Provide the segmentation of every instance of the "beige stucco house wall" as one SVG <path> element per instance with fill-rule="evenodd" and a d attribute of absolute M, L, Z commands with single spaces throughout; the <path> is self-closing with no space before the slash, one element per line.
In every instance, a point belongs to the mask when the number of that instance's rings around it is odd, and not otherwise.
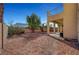
<path fill-rule="evenodd" d="M 63 19 L 64 17 L 63 22 L 63 26 L 64 24 L 63 28 L 64 38 L 73 39 L 77 39 L 77 7 L 76 9 L 77 4 L 70 3 L 72 4 L 68 3 L 70 4 L 64 4 L 64 14 L 62 15 L 64 15 Z"/>
<path fill-rule="evenodd" d="M 63 6 L 64 7 L 64 11 L 61 13 L 60 14 L 54 15 L 53 16 L 48 16 L 48 22 L 47 23 L 52 21 L 59 21 L 60 19 L 62 19 L 62 24 L 63 24 L 63 35 L 64 35 L 64 38 L 70 39 L 71 40 L 71 39 L 78 39 L 79 40 L 79 4 L 76 3 L 64 3 L 63 5 L 65 6 Z M 49 27 L 47 27 L 48 29 Z M 48 32 L 50 32 L 49 30 Z M 59 19 L 59 20 L 58 19 Z"/>
<path fill-rule="evenodd" d="M 79 3 L 77 6 L 77 30 L 78 40 L 79 42 Z"/>

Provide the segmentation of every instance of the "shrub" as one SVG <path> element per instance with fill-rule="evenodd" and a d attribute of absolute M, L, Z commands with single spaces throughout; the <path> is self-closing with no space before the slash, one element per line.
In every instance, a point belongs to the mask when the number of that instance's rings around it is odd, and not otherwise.
<path fill-rule="evenodd" d="M 24 31 L 25 33 L 24 28 L 15 27 L 11 26 L 9 26 L 8 29 L 8 37 L 10 37 L 14 35 L 18 35 L 24 33 Z"/>

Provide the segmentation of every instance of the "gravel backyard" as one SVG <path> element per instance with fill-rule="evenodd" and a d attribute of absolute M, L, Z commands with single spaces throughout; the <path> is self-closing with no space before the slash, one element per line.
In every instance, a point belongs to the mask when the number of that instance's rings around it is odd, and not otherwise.
<path fill-rule="evenodd" d="M 58 55 L 67 54 L 65 55 L 69 54 L 67 55 L 71 54 L 76 55 L 74 54 L 78 55 L 79 54 L 79 50 L 72 47 L 58 40 L 56 40 L 56 39 L 49 36 L 45 33 L 25 33 L 27 34 L 18 35 L 20 36 L 17 35 L 13 37 L 8 39 L 8 43 L 6 44 L 4 49 L 2 51 L 2 55 Z"/>

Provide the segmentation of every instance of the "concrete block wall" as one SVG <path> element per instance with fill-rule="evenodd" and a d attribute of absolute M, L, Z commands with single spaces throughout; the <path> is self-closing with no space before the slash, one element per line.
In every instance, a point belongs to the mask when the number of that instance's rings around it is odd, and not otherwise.
<path fill-rule="evenodd" d="M 3 25 L 3 45 L 7 43 L 7 39 L 8 33 L 8 25 L 7 27 L 4 23 Z M 0 50 L 2 47 L 2 23 L 0 23 Z"/>
<path fill-rule="evenodd" d="M 7 44 L 8 38 L 7 40 L 8 34 L 8 26 L 4 24 L 3 25 L 3 43 L 6 44 Z"/>
<path fill-rule="evenodd" d="M 3 14 L 3 5 L 4 4 L 0 3 L 0 52 L 1 54 L 2 42 L 2 26 Z"/>

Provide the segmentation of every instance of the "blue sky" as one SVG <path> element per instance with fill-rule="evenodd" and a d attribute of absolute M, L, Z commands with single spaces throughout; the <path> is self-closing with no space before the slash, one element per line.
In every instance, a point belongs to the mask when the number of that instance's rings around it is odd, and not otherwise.
<path fill-rule="evenodd" d="M 6 3 L 8 4 L 4 4 L 4 16 L 3 20 L 4 18 L 4 23 L 9 24 L 10 22 L 15 23 L 26 23 L 26 17 L 27 15 L 31 15 L 33 13 L 37 14 L 40 18 L 41 22 L 42 23 L 46 23 L 47 19 L 47 11 L 50 10 L 51 10 L 52 14 L 53 15 L 59 13 L 63 11 L 63 4 L 59 3 L 24 3 L 26 4 L 22 3 L 24 4 L 20 3 L 12 3 L 14 4 L 10 3 Z M 56 10 L 53 9 L 55 8 L 58 7 L 58 9 Z"/>

